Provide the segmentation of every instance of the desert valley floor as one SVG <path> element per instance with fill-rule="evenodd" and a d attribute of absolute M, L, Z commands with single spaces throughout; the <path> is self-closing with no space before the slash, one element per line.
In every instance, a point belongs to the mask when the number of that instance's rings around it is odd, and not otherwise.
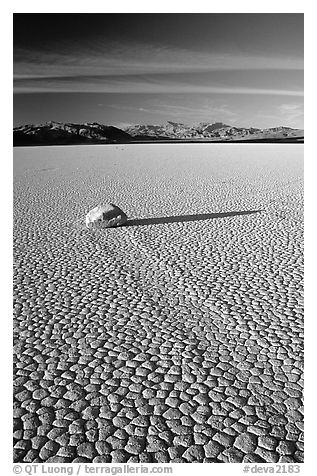
<path fill-rule="evenodd" d="M 303 462 L 302 352 L 303 348 L 303 265 L 302 244 L 303 146 L 298 144 L 150 144 L 144 145 L 81 146 L 15 148 L 14 157 L 14 460 L 20 462 Z M 130 219 L 127 227 L 92 231 L 85 228 L 85 214 L 99 203 L 112 202 L 124 210 Z"/>

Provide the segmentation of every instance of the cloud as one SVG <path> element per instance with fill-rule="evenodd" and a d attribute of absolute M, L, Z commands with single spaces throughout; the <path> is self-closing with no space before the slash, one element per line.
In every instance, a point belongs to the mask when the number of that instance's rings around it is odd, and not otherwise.
<path fill-rule="evenodd" d="M 45 50 L 31 50 L 19 47 L 14 50 L 14 93 L 21 93 L 63 93 L 132 93 L 161 94 L 194 93 L 248 95 L 302 96 L 303 92 L 295 88 L 284 87 L 248 87 L 247 71 L 258 71 L 258 78 L 265 77 L 265 71 L 301 71 L 303 66 L 301 57 L 270 57 L 257 55 L 202 52 L 151 44 L 135 43 L 126 44 L 118 42 L 105 43 L 103 39 L 95 39 L 84 44 L 70 43 L 54 45 Z M 220 84 L 206 75 L 221 71 L 229 80 L 229 84 Z M 229 71 L 246 71 L 246 77 L 242 84 L 236 84 Z"/>
<path fill-rule="evenodd" d="M 152 75 L 147 77 L 134 75 L 132 76 L 120 76 L 104 77 L 98 76 L 72 77 L 31 78 L 15 79 L 14 84 L 14 89 L 15 93 L 41 93 L 45 92 L 52 93 L 62 92 L 67 93 L 96 93 L 163 94 L 190 94 L 222 94 L 245 95 L 268 95 L 291 96 L 303 96 L 303 91 L 298 90 L 286 89 L 228 86 L 219 86 L 211 84 L 200 84 L 189 82 L 185 74 L 182 79 L 175 80 L 168 75 L 163 76 Z"/>
<path fill-rule="evenodd" d="M 278 110 L 282 117 L 285 122 L 291 123 L 299 121 L 303 121 L 304 115 L 303 105 L 301 104 L 288 103 L 286 104 L 282 104 L 278 106 Z"/>
<path fill-rule="evenodd" d="M 289 114 L 302 115 L 303 113 L 303 106 L 300 104 L 280 104 L 282 105 L 278 106 L 278 110 L 283 114 Z"/>
<path fill-rule="evenodd" d="M 281 125 L 298 128 L 303 128 L 303 121 L 304 117 L 303 104 L 287 103 L 283 103 L 271 108 L 268 112 L 263 110 L 259 111 L 254 116 L 256 120 L 265 121 L 266 123 L 265 127 L 271 127 L 272 124 Z"/>
<path fill-rule="evenodd" d="M 102 39 L 82 45 L 74 44 L 57 45 L 46 50 L 30 50 L 26 48 L 17 47 L 14 51 L 14 73 L 16 78 L 23 79 L 61 77 L 93 75 L 110 76 L 117 75 L 183 73 L 241 70 L 303 70 L 303 62 L 301 58 L 293 57 L 272 57 L 261 55 L 235 54 L 192 51 L 187 49 L 164 47 L 157 45 L 145 44 L 140 42 L 125 44 L 116 42 L 106 43 Z"/>

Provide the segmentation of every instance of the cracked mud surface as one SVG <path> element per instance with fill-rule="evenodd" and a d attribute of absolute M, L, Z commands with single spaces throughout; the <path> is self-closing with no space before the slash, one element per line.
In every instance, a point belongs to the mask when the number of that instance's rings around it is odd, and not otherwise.
<path fill-rule="evenodd" d="M 303 149 L 301 145 L 222 144 L 176 145 L 152 145 L 24 148 L 15 149 L 14 257 L 14 458 L 17 462 L 303 462 L 303 400 L 302 362 L 303 339 L 302 175 Z M 133 219 L 254 211 L 258 213 L 185 221 L 150 223 L 92 232 L 84 228 L 85 214 L 98 202 L 114 202 Z"/>

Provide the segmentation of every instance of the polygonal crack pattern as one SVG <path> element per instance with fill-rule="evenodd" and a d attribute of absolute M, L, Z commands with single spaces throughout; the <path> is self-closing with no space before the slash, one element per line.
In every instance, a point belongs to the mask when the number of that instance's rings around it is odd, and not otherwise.
<path fill-rule="evenodd" d="M 303 462 L 302 299 L 302 263 L 301 158 L 294 150 L 302 146 L 279 146 L 279 157 L 268 158 L 257 145 L 237 161 L 221 149 L 183 149 L 172 163 L 157 158 L 149 165 L 145 150 L 157 155 L 157 149 L 142 149 L 134 144 L 129 150 L 129 167 L 138 172 L 133 180 L 129 180 L 125 163 L 114 146 L 106 159 L 96 150 L 88 171 L 84 158 L 72 157 L 71 165 L 45 148 L 54 169 L 42 174 L 43 150 L 33 151 L 32 157 L 17 151 L 15 176 L 14 373 L 14 461 L 27 463 L 52 462 L 93 462 L 106 463 L 137 462 L 161 463 L 170 462 Z M 141 202 L 150 204 L 135 216 L 151 216 L 156 206 L 162 216 L 209 212 L 211 208 L 201 210 L 201 203 L 211 203 L 214 211 L 263 209 L 262 213 L 185 223 L 172 223 L 90 232 L 71 222 L 71 216 L 82 216 L 82 201 L 86 199 L 86 208 L 102 200 L 104 190 L 129 213 Z M 193 170 L 192 153 L 199 150 L 196 164 Z M 164 200 L 159 198 L 159 187 L 164 191 Z M 181 198 L 181 208 L 176 209 L 177 197 Z M 106 169 L 112 180 L 105 179 Z"/>

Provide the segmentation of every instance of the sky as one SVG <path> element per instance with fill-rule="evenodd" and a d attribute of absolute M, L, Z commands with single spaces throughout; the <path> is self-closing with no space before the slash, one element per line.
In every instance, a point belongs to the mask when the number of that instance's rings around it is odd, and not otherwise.
<path fill-rule="evenodd" d="M 83 123 L 94 122 L 122 127 L 132 124 L 161 124 L 171 121 L 192 125 L 201 122 L 223 122 L 231 125 L 262 128 L 282 125 L 297 128 L 303 128 L 303 14 L 287 13 L 179 14 L 141 14 L 137 13 L 123 14 L 53 14 L 16 14 L 14 16 L 14 125 L 35 124 L 50 121 Z"/>

